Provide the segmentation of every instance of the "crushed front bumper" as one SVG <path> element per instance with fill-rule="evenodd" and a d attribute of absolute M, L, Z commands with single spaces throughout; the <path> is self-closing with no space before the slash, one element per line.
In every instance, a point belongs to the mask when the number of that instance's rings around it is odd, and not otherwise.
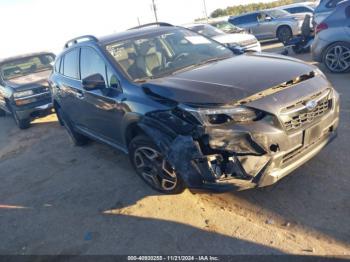
<path fill-rule="evenodd" d="M 294 132 L 290 133 L 284 131 L 278 132 L 271 130 L 268 132 L 262 125 L 257 128 L 261 131 L 257 132 L 256 127 L 251 127 L 251 133 L 250 131 L 251 141 L 260 146 L 266 153 L 262 153 L 257 150 L 256 145 L 251 144 L 251 148 L 247 148 L 246 143 L 234 144 L 235 145 L 226 144 L 225 146 L 232 152 L 233 148 L 237 152 L 241 149 L 242 154 L 237 156 L 235 163 L 241 168 L 246 176 L 242 180 L 235 177 L 227 178 L 217 178 L 214 182 L 204 183 L 203 188 L 212 190 L 221 191 L 236 189 L 240 190 L 258 187 L 263 187 L 272 185 L 292 172 L 315 156 L 337 136 L 337 130 L 339 123 L 339 95 L 334 90 L 333 94 L 333 105 L 329 112 L 309 125 Z M 223 140 L 218 137 L 213 135 L 211 144 L 217 147 L 221 145 Z M 229 130 L 234 134 L 237 130 Z M 225 147 L 221 147 L 220 150 L 225 150 Z"/>
<path fill-rule="evenodd" d="M 46 101 L 44 103 L 42 102 L 33 106 L 28 106 L 24 108 L 23 107 L 19 108 L 16 109 L 16 113 L 19 119 L 28 119 L 37 117 L 44 116 L 50 113 L 53 107 L 53 106 L 52 102 Z"/>
<path fill-rule="evenodd" d="M 294 123 L 290 124 L 289 117 L 294 117 L 294 113 L 305 115 L 306 106 L 299 108 L 300 102 L 296 103 L 296 108 L 290 109 L 290 105 L 283 103 L 286 107 L 272 112 L 280 112 L 279 115 L 268 115 L 261 120 L 246 124 L 239 125 L 234 123 L 205 127 L 197 129 L 187 122 L 182 121 L 186 116 L 169 111 L 165 112 L 152 112 L 139 123 L 139 127 L 156 143 L 168 162 L 182 178 L 189 189 L 194 190 L 209 190 L 219 192 L 269 186 L 275 183 L 308 161 L 336 137 L 339 123 L 339 96 L 335 90 L 330 88 L 318 89 L 317 97 L 310 93 L 311 85 L 307 91 L 302 84 L 298 89 L 308 95 L 312 101 L 317 101 L 317 106 L 306 114 L 319 114 L 308 121 L 298 126 Z M 273 96 L 267 96 L 263 104 L 272 105 L 274 100 L 278 98 L 278 93 Z M 299 98 L 300 94 L 295 86 L 291 92 Z M 286 90 L 281 96 L 287 100 L 291 97 Z M 293 114 L 289 115 L 290 111 L 285 112 L 284 109 L 292 110 Z M 261 102 L 257 99 L 255 106 Z M 317 91 L 316 81 L 315 87 Z"/>

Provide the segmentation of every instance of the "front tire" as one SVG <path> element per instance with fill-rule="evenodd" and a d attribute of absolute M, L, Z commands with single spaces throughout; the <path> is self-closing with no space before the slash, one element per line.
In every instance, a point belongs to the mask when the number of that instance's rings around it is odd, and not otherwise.
<path fill-rule="evenodd" d="M 70 138 L 70 139 L 74 146 L 83 146 L 87 144 L 88 142 L 88 138 L 81 134 L 75 131 L 74 127 L 70 120 L 69 119 L 62 110 L 61 108 L 57 108 L 56 111 L 57 116 L 58 118 L 65 128 Z"/>
<path fill-rule="evenodd" d="M 276 34 L 279 41 L 283 43 L 287 43 L 293 37 L 293 33 L 290 27 L 288 26 L 283 26 L 279 27 Z"/>
<path fill-rule="evenodd" d="M 20 128 L 22 130 L 28 129 L 30 126 L 31 120 L 29 118 L 21 119 L 19 117 L 16 112 L 16 111 L 11 108 L 11 113 L 13 118 L 15 122 L 19 129 Z"/>
<path fill-rule="evenodd" d="M 170 166 L 159 151 L 158 147 L 154 144 L 152 140 L 146 136 L 136 136 L 130 143 L 129 148 L 129 154 L 130 160 L 135 169 L 137 173 L 149 186 L 158 191 L 165 194 L 179 194 L 184 191 L 185 187 L 180 175 Z"/>
<path fill-rule="evenodd" d="M 350 44 L 345 42 L 338 42 L 340 43 L 335 43 L 329 46 L 324 53 L 323 60 L 324 63 L 327 68 L 330 72 L 337 73 L 345 73 L 350 71 Z"/>

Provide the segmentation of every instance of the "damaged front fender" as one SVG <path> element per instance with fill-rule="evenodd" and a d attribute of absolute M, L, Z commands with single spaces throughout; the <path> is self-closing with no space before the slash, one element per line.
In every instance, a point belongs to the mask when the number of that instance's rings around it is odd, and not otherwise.
<path fill-rule="evenodd" d="M 256 184 L 252 182 L 253 178 L 260 174 L 269 161 L 268 157 L 260 157 L 265 153 L 264 149 L 254 142 L 248 133 L 240 132 L 235 133 L 232 129 L 217 131 L 219 130 L 205 130 L 200 126 L 185 120 L 174 111 L 150 112 L 139 122 L 139 126 L 154 142 L 158 147 L 170 165 L 172 165 L 188 187 L 194 189 L 198 188 L 207 189 L 215 191 L 225 191 L 229 190 L 254 187 Z"/>

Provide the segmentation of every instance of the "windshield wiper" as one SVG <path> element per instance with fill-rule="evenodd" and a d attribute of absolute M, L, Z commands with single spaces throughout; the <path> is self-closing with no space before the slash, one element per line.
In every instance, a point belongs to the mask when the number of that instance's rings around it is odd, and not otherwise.
<path fill-rule="evenodd" d="M 158 76 L 145 76 L 147 77 L 137 78 L 133 80 L 133 81 L 137 83 L 143 83 L 147 81 L 147 80 L 159 78 Z"/>
<path fill-rule="evenodd" d="M 137 83 L 143 83 L 147 81 L 147 80 L 160 78 L 163 77 L 170 75 L 174 75 L 178 73 L 184 72 L 210 63 L 215 62 L 227 59 L 232 57 L 229 56 L 227 57 L 217 57 L 208 59 L 196 64 L 191 65 L 184 67 L 178 69 L 169 73 L 166 73 L 155 76 L 150 76 L 139 78 L 134 79 L 133 81 Z"/>
<path fill-rule="evenodd" d="M 183 72 L 188 71 L 191 69 L 199 67 L 204 65 L 207 64 L 230 58 L 231 57 L 214 57 L 216 58 L 211 58 L 203 61 L 199 63 L 184 67 L 174 71 L 170 74 L 172 75 Z"/>

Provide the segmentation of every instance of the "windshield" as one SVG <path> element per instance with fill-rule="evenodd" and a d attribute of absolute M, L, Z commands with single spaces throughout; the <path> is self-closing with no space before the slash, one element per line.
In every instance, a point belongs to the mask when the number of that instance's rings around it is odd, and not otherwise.
<path fill-rule="evenodd" d="M 231 32 L 239 30 L 239 28 L 235 26 L 228 22 L 224 21 L 220 22 L 218 22 L 212 23 L 212 25 L 225 32 Z"/>
<path fill-rule="evenodd" d="M 209 25 L 198 25 L 189 27 L 188 28 L 196 32 L 204 35 L 211 38 L 212 37 L 213 37 L 225 34 L 225 33 L 218 29 L 213 26 Z"/>
<path fill-rule="evenodd" d="M 30 57 L 22 58 L 11 61 L 6 62 L 1 64 L 0 71 L 2 76 L 4 80 L 9 80 L 15 78 L 32 74 L 38 72 L 42 71 L 51 70 L 52 66 L 51 64 L 54 60 L 54 56 L 50 54 L 46 54 L 44 55 L 34 56 Z"/>
<path fill-rule="evenodd" d="M 156 78 L 178 72 L 180 70 L 184 70 L 220 59 L 225 59 L 233 56 L 232 51 L 218 43 L 188 30 L 182 29 L 177 29 L 169 32 L 140 37 L 107 45 L 106 48 L 120 66 L 129 77 L 135 81 L 143 81 L 149 78 Z"/>
<path fill-rule="evenodd" d="M 287 16 L 291 14 L 289 13 L 288 12 L 283 10 L 275 9 L 276 10 L 270 10 L 265 12 L 270 16 L 274 18 L 277 18 Z"/>

